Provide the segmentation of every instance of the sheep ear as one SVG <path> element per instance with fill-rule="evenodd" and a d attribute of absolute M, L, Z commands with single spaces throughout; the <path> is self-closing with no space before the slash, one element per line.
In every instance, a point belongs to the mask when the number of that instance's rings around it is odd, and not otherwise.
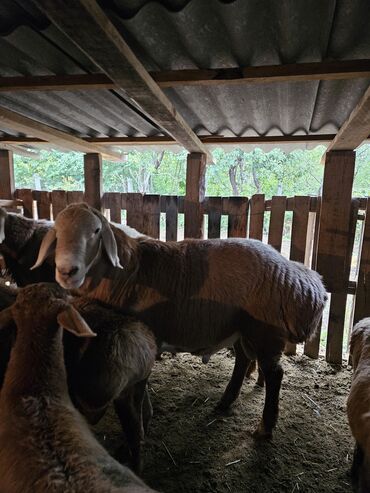
<path fill-rule="evenodd" d="M 7 213 L 5 209 L 1 208 L 0 209 L 0 245 L 5 239 L 5 220 L 6 222 Z"/>
<path fill-rule="evenodd" d="M 45 260 L 47 257 L 53 250 L 55 246 L 56 238 L 56 233 L 54 228 L 51 228 L 44 237 L 41 243 L 39 251 L 38 257 L 35 264 L 29 269 L 32 270 L 42 265 Z"/>
<path fill-rule="evenodd" d="M 60 326 L 72 333 L 78 337 L 95 337 L 96 333 L 93 332 L 85 321 L 79 313 L 73 306 L 67 304 L 67 307 L 60 312 L 57 316 L 57 320 Z"/>
<path fill-rule="evenodd" d="M 104 247 L 110 261 L 114 267 L 123 268 L 121 264 L 118 256 L 117 245 L 113 232 L 106 218 L 98 211 L 94 209 L 91 209 L 94 214 L 101 220 L 102 226 L 101 234 Z"/>
<path fill-rule="evenodd" d="M 11 307 L 8 307 L 1 311 L 0 312 L 0 330 L 12 328 L 14 321 L 12 313 Z"/>

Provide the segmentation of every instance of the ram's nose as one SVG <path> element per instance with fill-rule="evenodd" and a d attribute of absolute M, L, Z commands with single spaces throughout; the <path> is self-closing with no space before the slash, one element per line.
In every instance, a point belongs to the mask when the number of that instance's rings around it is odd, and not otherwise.
<path fill-rule="evenodd" d="M 57 270 L 60 275 L 64 278 L 66 279 L 70 278 L 74 276 L 78 273 L 80 269 L 79 266 L 76 265 L 72 266 L 67 266 L 61 265 L 63 266 L 57 266 Z"/>

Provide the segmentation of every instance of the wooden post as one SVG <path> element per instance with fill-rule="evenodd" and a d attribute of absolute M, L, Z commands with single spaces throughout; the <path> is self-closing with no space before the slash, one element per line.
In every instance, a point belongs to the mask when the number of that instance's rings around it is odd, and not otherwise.
<path fill-rule="evenodd" d="M 14 178 L 13 153 L 8 150 L 0 150 L 0 199 L 13 199 L 15 189 Z"/>
<path fill-rule="evenodd" d="M 203 228 L 204 224 L 202 207 L 202 203 L 204 199 L 205 189 L 206 154 L 200 153 L 190 153 L 187 158 L 186 192 L 184 208 L 185 218 L 185 227 L 184 238 L 203 238 Z"/>
<path fill-rule="evenodd" d="M 326 355 L 327 360 L 332 363 L 342 363 L 342 350 L 344 323 L 348 283 L 348 258 L 350 245 L 348 239 L 351 228 L 351 200 L 355 161 L 355 151 L 332 151 L 326 154 L 319 231 L 317 257 L 317 271 L 323 275 L 325 286 L 332 294 L 331 298 Z"/>
<path fill-rule="evenodd" d="M 84 155 L 84 169 L 85 185 L 84 200 L 91 206 L 101 211 L 102 203 L 102 158 L 101 154 L 97 153 L 88 153 Z"/>

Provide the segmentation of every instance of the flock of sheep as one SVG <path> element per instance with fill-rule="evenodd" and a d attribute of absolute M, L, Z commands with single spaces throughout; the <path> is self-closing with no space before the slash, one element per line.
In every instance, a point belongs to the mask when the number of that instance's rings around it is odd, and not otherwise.
<path fill-rule="evenodd" d="M 173 352 L 184 351 L 203 357 L 204 362 L 221 348 L 233 346 L 235 353 L 235 369 L 217 407 L 225 411 L 237 399 L 246 374 L 250 373 L 258 362 L 260 383 L 265 382 L 266 392 L 262 419 L 255 433 L 256 437 L 270 437 L 277 421 L 279 395 L 283 372 L 280 361 L 286 342 L 303 342 L 312 336 L 321 318 L 327 295 L 319 275 L 301 264 L 287 260 L 271 247 L 256 240 L 239 239 L 217 240 L 188 240 L 165 243 L 140 234 L 130 228 L 111 223 L 98 211 L 83 203 L 70 205 L 57 216 L 55 223 L 34 220 L 0 209 L 0 250 L 8 270 L 19 288 L 0 287 L 0 493 L 48 492 L 154 492 L 138 478 L 142 467 L 141 451 L 153 412 L 147 388 L 147 382 L 157 354 L 165 347 Z M 351 347 L 355 372 L 348 404 L 349 421 L 356 443 L 353 469 L 362 493 L 370 490 L 370 320 L 366 318 L 354 328 Z M 113 403 L 130 451 L 130 464 L 135 473 L 112 458 L 96 440 L 85 422 L 96 423 Z"/>

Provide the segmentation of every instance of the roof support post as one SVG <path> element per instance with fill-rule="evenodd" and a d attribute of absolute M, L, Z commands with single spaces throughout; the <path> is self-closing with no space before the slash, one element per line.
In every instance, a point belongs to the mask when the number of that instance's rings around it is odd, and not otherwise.
<path fill-rule="evenodd" d="M 88 153 L 84 155 L 84 171 L 85 185 L 84 200 L 91 206 L 100 211 L 102 206 L 102 158 L 101 154 L 97 153 Z"/>
<path fill-rule="evenodd" d="M 332 293 L 331 299 L 326 356 L 327 360 L 332 363 L 342 363 L 342 352 L 344 321 L 350 266 L 350 258 L 351 244 L 350 240 L 351 220 L 351 204 L 355 162 L 355 151 L 331 151 L 325 155 L 325 166 L 321 205 L 317 254 L 317 271 L 323 275 L 325 287 Z"/>
<path fill-rule="evenodd" d="M 15 187 L 14 176 L 13 153 L 12 151 L 0 149 L 0 199 L 12 199 L 14 195 Z"/>
<path fill-rule="evenodd" d="M 205 177 L 207 158 L 206 154 L 200 153 L 190 153 L 187 157 L 186 189 L 186 193 L 184 206 L 185 220 L 185 238 L 203 238 L 204 228 L 204 220 L 202 208 L 202 204 L 205 194 Z"/>

